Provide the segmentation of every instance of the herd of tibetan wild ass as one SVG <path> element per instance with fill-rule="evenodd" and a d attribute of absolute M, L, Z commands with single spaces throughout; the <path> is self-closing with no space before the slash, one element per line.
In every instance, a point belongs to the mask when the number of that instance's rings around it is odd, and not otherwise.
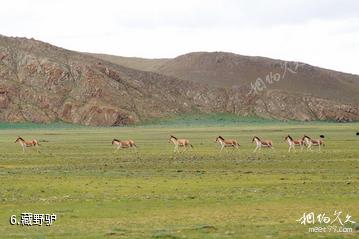
<path fill-rule="evenodd" d="M 323 139 L 313 139 L 306 135 L 304 135 L 301 139 L 295 140 L 288 134 L 283 140 L 288 142 L 289 147 L 288 152 L 292 150 L 296 151 L 296 147 L 300 148 L 301 152 L 305 146 L 307 150 L 312 150 L 312 146 L 317 146 L 320 152 L 321 147 L 325 145 Z M 193 146 L 188 139 L 179 139 L 175 136 L 171 135 L 168 142 L 174 144 L 174 152 L 180 152 L 178 148 L 183 148 L 182 152 L 186 151 L 189 147 L 193 148 Z M 236 140 L 232 139 L 226 139 L 221 136 L 218 136 L 215 141 L 220 144 L 220 153 L 225 148 L 239 148 L 240 144 Z M 137 146 L 133 140 L 126 140 L 112 139 L 112 145 L 116 146 L 115 152 L 120 149 L 131 148 L 135 149 L 137 152 Z M 261 150 L 261 148 L 267 148 L 274 149 L 272 140 L 262 140 L 258 137 L 254 136 L 251 143 L 255 143 L 256 146 L 253 152 L 256 152 L 257 150 Z M 22 147 L 24 153 L 27 147 L 33 147 L 38 148 L 39 142 L 35 139 L 28 141 L 19 136 L 14 143 L 19 143 Z M 320 135 L 320 138 L 324 138 L 324 135 Z M 359 135 L 359 132 L 356 134 Z"/>

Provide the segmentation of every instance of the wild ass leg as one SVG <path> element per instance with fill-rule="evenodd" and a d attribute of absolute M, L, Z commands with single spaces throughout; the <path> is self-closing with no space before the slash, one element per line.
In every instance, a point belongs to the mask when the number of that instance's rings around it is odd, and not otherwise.
<path fill-rule="evenodd" d="M 37 152 L 40 153 L 39 146 L 37 142 L 35 145 L 35 147 Z"/>
<path fill-rule="evenodd" d="M 116 153 L 121 147 L 121 145 L 118 145 L 115 150 L 114 153 Z"/>
<path fill-rule="evenodd" d="M 174 153 L 176 153 L 178 149 L 178 145 L 175 145 L 174 148 Z"/>

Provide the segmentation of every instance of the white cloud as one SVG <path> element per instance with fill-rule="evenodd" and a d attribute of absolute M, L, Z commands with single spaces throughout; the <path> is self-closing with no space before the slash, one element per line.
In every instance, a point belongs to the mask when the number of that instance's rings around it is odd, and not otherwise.
<path fill-rule="evenodd" d="M 297 60 L 324 67 L 359 74 L 356 58 L 359 54 L 359 2 L 354 0 L 341 1 L 337 0 L 325 1 L 294 0 L 290 1 L 278 0 L 237 1 L 233 0 L 222 1 L 216 0 L 188 0 L 176 1 L 154 0 L 150 1 L 142 0 L 125 1 L 107 0 L 100 1 L 80 0 L 59 0 L 55 1 L 39 0 L 11 0 L 2 2 L 0 10 L 0 34 L 11 36 L 20 36 L 33 37 L 69 49 L 90 52 L 99 52 L 120 55 L 157 58 L 162 57 L 172 57 L 192 51 L 228 51 L 240 54 L 257 55 L 288 60 Z"/>

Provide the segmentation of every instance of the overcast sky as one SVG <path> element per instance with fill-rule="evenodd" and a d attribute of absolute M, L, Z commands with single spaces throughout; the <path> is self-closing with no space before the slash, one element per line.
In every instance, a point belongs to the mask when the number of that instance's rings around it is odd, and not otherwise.
<path fill-rule="evenodd" d="M 10 36 L 23 36 L 40 40 L 72 50 L 152 58 L 172 57 L 194 51 L 226 51 L 246 55 L 253 55 L 304 62 L 314 65 L 346 72 L 359 74 L 359 1 L 355 0 L 224 0 L 181 0 L 177 1 L 163 0 L 97 0 L 3 0 L 0 7 L 0 34 Z"/>

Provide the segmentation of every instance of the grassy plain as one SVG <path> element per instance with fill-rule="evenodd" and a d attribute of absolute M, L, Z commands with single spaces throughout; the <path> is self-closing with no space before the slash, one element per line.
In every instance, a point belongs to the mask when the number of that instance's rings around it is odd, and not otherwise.
<path fill-rule="evenodd" d="M 359 222 L 359 137 L 354 135 L 359 128 L 359 123 L 340 124 L 325 122 L 306 123 L 245 120 L 241 121 L 232 121 L 225 118 L 221 120 L 192 119 L 177 122 L 131 127 L 102 128 L 64 125 L 0 124 L 0 238 L 299 238 L 359 238 L 359 232 L 354 229 L 352 233 L 308 233 L 309 225 L 301 225 L 297 220 L 306 212 L 325 213 L 334 220 L 334 210 L 341 210 L 345 216 L 348 212 L 354 221 Z M 326 145 L 322 152 L 305 152 L 287 153 L 288 148 L 282 137 L 289 133 L 297 138 L 305 134 L 317 137 L 323 133 L 326 138 Z M 57 221 L 51 226 L 36 226 L 28 227 L 9 224 L 9 217 L 14 214 L 20 219 L 21 212 L 42 213 L 56 213 Z M 194 149 L 182 154 L 173 155 L 168 139 L 170 134 L 187 138 L 193 143 Z M 242 144 L 239 151 L 228 150 L 219 155 L 219 146 L 213 142 L 217 135 L 236 139 Z M 134 139 L 139 147 L 138 153 L 125 150 L 115 153 L 110 141 L 114 138 Z M 41 142 L 41 153 L 31 150 L 23 154 L 19 145 L 13 143 L 18 134 L 27 139 L 36 138 Z M 275 151 L 267 150 L 254 154 L 251 138 L 255 135 L 274 141 Z M 345 226 L 354 228 L 353 223 Z"/>

